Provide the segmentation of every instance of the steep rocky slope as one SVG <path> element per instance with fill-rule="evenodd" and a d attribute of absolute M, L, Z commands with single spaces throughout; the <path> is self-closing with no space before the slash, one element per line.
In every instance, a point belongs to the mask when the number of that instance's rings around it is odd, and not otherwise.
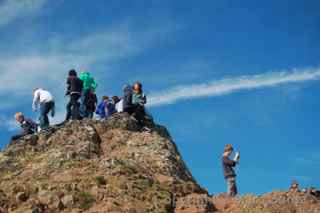
<path fill-rule="evenodd" d="M 58 211 L 67 212 L 78 212 L 82 210 L 93 212 L 173 212 L 177 200 L 193 194 L 200 202 L 207 202 L 208 209 L 213 206 L 206 192 L 197 184 L 187 168 L 169 134 L 165 128 L 151 123 L 153 133 L 139 132 L 139 126 L 126 114 L 116 114 L 106 121 L 76 121 L 54 128 L 54 132 L 50 134 L 40 134 L 26 137 L 9 145 L 0 155 L 0 206 L 13 212 L 54 212 Z"/>
<path fill-rule="evenodd" d="M 223 212 L 319 212 L 319 201 L 305 195 L 272 194 L 261 197 L 246 196 L 238 199 L 230 199 L 222 196 L 210 197 L 207 192 L 198 185 L 184 163 L 166 128 L 152 123 L 148 124 L 153 129 L 153 133 L 139 132 L 140 127 L 126 114 L 116 114 L 106 121 L 76 121 L 54 128 L 53 133 L 43 133 L 26 137 L 9 145 L 6 149 L 0 152 L 0 212 L 31 212 L 35 213 L 48 212 L 119 212 L 127 213 L 154 212 L 201 213 L 218 211 Z"/>

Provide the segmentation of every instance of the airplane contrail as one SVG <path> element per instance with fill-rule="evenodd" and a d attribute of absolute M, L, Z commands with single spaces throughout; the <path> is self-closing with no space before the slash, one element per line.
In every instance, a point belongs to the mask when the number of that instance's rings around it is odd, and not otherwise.
<path fill-rule="evenodd" d="M 272 87 L 284 84 L 306 82 L 304 81 L 320 80 L 320 68 L 309 68 L 307 69 L 295 69 L 291 71 L 278 71 L 270 72 L 263 74 L 254 75 L 250 76 L 243 76 L 232 78 L 228 78 L 210 82 L 205 84 L 184 85 L 180 86 L 174 87 L 170 89 L 158 92 L 150 95 L 148 102 L 148 107 L 153 107 L 175 103 L 179 101 L 184 100 L 205 97 L 210 97 L 226 95 L 239 91 L 244 90 L 250 90 L 268 87 Z"/>

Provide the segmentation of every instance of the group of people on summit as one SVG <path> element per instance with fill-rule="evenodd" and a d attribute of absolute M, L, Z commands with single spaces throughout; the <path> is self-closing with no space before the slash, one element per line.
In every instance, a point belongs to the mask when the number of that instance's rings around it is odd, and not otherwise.
<path fill-rule="evenodd" d="M 73 69 L 69 71 L 66 83 L 67 87 L 66 96 L 69 96 L 69 101 L 66 107 L 66 118 L 64 122 L 71 120 L 80 120 L 85 118 L 89 119 L 93 119 L 94 115 L 100 120 L 106 119 L 111 115 L 115 113 L 126 112 L 130 114 L 132 119 L 138 122 L 141 126 L 141 130 L 148 132 L 152 131 L 148 127 L 144 125 L 144 120 L 152 118 L 146 113 L 145 106 L 147 99 L 143 92 L 142 85 L 140 82 L 136 82 L 133 86 L 125 85 L 123 89 L 123 97 L 113 96 L 111 99 L 107 96 L 103 96 L 101 101 L 98 105 L 98 99 L 96 94 L 97 84 L 95 80 L 89 72 L 81 72 L 79 76 L 76 71 Z M 33 90 L 33 100 L 32 107 L 33 111 L 39 110 L 39 124 L 29 118 L 26 118 L 22 112 L 17 112 L 15 115 L 15 119 L 20 125 L 22 129 L 22 133 L 12 137 L 12 140 L 16 140 L 24 136 L 35 133 L 39 131 L 46 131 L 50 129 L 49 114 L 53 117 L 55 116 L 55 101 L 53 95 L 48 91 L 42 88 L 37 88 Z"/>
<path fill-rule="evenodd" d="M 128 113 L 141 127 L 142 131 L 150 132 L 151 130 L 145 126 L 145 119 L 152 119 L 146 114 L 145 106 L 147 99 L 143 92 L 142 85 L 140 82 L 136 82 L 133 86 L 127 85 L 123 86 L 123 93 L 122 97 L 114 96 L 110 98 L 107 96 L 102 96 L 101 102 L 98 105 L 98 99 L 96 94 L 97 84 L 95 80 L 89 72 L 81 72 L 79 76 L 76 71 L 73 69 L 69 71 L 66 83 L 67 87 L 66 96 L 69 96 L 69 101 L 66 107 L 66 117 L 64 122 L 71 120 L 80 120 L 85 118 L 89 119 L 93 119 L 95 114 L 97 119 L 101 120 L 106 119 L 112 114 L 124 112 Z M 40 110 L 39 125 L 31 119 L 25 117 L 20 111 L 15 114 L 16 121 L 20 124 L 22 130 L 21 134 L 16 135 L 12 137 L 12 140 L 16 140 L 27 135 L 36 133 L 39 131 L 46 131 L 50 129 L 49 114 L 53 117 L 55 116 L 55 101 L 53 95 L 48 91 L 42 88 L 37 88 L 33 90 L 33 98 L 32 107 L 33 111 Z M 236 174 L 234 169 L 239 163 L 240 159 L 240 155 L 237 151 L 233 159 L 230 157 L 234 152 L 234 147 L 230 144 L 226 144 L 222 158 L 222 167 L 224 172 L 224 176 L 227 183 L 228 193 L 229 196 L 236 196 L 238 192 L 236 181 Z M 298 184 L 293 184 L 290 191 L 298 190 Z M 317 190 L 317 197 L 320 194 Z"/>
<path fill-rule="evenodd" d="M 147 99 L 143 92 L 142 85 L 140 82 L 136 82 L 133 86 L 127 85 L 123 86 L 123 93 L 122 97 L 114 96 L 110 98 L 107 96 L 102 96 L 101 102 L 98 104 L 98 99 L 96 94 L 97 84 L 95 80 L 89 72 L 81 72 L 79 76 L 76 71 L 73 69 L 69 71 L 66 83 L 67 87 L 66 96 L 69 96 L 69 101 L 66 107 L 66 117 L 64 122 L 68 122 L 70 120 L 92 119 L 95 113 L 97 119 L 101 120 L 106 119 L 112 114 L 124 112 L 128 113 L 141 127 L 142 131 L 150 132 L 151 130 L 143 124 L 146 119 L 151 119 L 149 115 L 146 113 L 145 106 Z M 36 133 L 39 131 L 46 131 L 50 129 L 49 114 L 53 117 L 55 116 L 55 101 L 53 95 L 48 91 L 42 88 L 36 88 L 33 92 L 33 98 L 32 109 L 35 111 L 40 110 L 39 125 L 31 119 L 25 117 L 20 111 L 15 114 L 16 121 L 21 125 L 22 130 L 21 134 L 12 137 L 12 140 L 16 140 L 27 135 Z M 230 159 L 233 149 L 232 145 L 228 144 L 225 148 L 222 160 L 222 164 L 224 171 L 224 175 L 228 185 L 228 194 L 231 196 L 237 196 L 236 175 L 233 168 L 239 163 L 240 156 L 237 152 L 234 159 Z"/>

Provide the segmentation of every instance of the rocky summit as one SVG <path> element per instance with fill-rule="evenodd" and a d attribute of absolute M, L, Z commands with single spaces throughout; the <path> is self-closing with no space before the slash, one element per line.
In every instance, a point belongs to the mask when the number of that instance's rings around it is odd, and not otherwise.
<path fill-rule="evenodd" d="M 68 122 L 59 126 L 54 126 L 50 132 L 45 132 L 27 136 L 17 141 L 11 142 L 0 154 L 0 213 L 12 212 L 31 213 L 61 212 L 72 213 L 84 212 L 97 213 L 109 212 L 120 213 L 164 213 L 168 212 L 187 213 L 232 212 L 320 212 L 319 200 L 309 195 L 303 194 L 278 193 L 257 197 L 253 196 L 231 199 L 224 196 L 210 196 L 207 191 L 199 186 L 185 164 L 176 146 L 166 128 L 149 121 L 148 126 L 152 129 L 152 133 L 140 131 L 141 127 L 126 113 L 112 115 L 107 121 L 98 121 L 88 120 Z"/>

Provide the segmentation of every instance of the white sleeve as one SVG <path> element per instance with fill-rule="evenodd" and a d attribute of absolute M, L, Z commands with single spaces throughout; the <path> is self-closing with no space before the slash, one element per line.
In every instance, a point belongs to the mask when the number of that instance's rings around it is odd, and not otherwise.
<path fill-rule="evenodd" d="M 39 100 L 40 96 L 40 92 L 38 89 L 36 92 L 35 90 L 33 101 L 32 107 L 33 109 L 37 109 L 37 107 Z"/>

